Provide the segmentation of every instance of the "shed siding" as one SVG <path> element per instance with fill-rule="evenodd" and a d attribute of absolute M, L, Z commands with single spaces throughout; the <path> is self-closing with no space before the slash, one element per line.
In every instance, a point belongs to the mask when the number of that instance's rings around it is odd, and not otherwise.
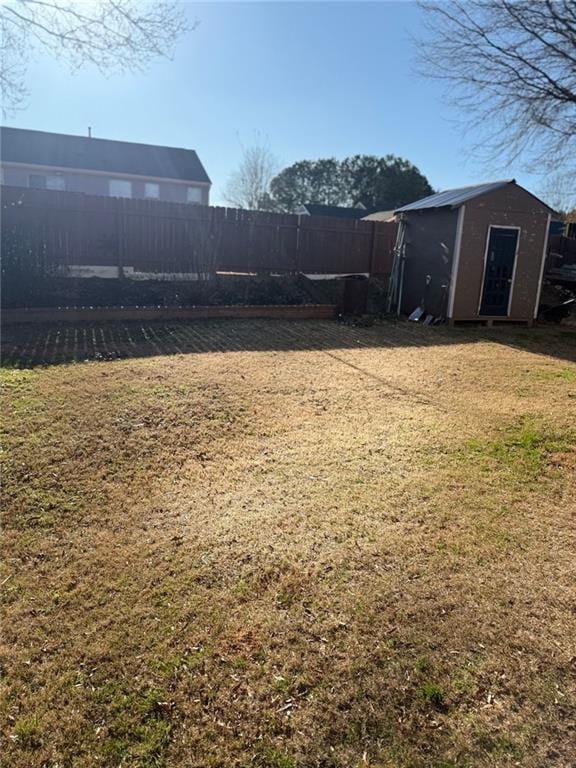
<path fill-rule="evenodd" d="M 490 225 L 501 225 L 521 228 L 517 254 L 515 278 L 512 288 L 512 297 L 509 318 L 523 320 L 532 319 L 537 294 L 544 242 L 547 232 L 548 209 L 522 188 L 515 185 L 508 186 L 466 202 L 466 214 L 463 227 L 459 265 L 452 318 L 457 321 L 477 319 L 483 282 L 486 242 Z"/>
<path fill-rule="evenodd" d="M 448 294 L 457 226 L 458 210 L 439 209 L 413 211 L 405 214 L 407 223 L 407 241 L 402 306 L 401 311 L 406 314 L 412 312 L 424 299 L 426 311 L 436 316 L 445 315 L 447 310 Z M 427 274 L 431 278 L 429 286 L 425 286 Z"/>

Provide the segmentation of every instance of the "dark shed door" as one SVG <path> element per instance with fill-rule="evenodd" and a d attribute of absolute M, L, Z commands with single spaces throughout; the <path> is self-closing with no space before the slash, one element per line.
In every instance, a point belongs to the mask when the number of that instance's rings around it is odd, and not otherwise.
<path fill-rule="evenodd" d="M 480 308 L 480 315 L 507 316 L 514 270 L 519 230 L 510 228 L 490 227 L 489 234 L 482 297 Z"/>

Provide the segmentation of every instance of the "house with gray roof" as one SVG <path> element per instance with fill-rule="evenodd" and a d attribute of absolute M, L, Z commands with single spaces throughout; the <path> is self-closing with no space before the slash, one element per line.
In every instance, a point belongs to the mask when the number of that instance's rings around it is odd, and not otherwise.
<path fill-rule="evenodd" d="M 165 201 L 208 205 L 211 182 L 195 150 L 97 138 L 90 135 L 79 136 L 8 127 L 1 127 L 0 132 L 0 165 L 2 172 L 2 183 L 11 186 L 80 192 L 88 194 L 115 197 L 155 199 Z"/>

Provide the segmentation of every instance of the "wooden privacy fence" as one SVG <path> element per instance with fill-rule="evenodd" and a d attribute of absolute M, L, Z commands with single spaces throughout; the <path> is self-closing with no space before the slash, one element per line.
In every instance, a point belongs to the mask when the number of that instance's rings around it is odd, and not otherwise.
<path fill-rule="evenodd" d="M 2 222 L 4 243 L 16 244 L 35 269 L 50 269 L 73 276 L 131 277 L 135 279 L 188 279 L 218 272 L 333 274 L 365 273 L 375 275 L 389 275 L 396 232 L 395 223 L 353 221 L 324 217 L 300 216 L 145 200 L 100 197 L 71 192 L 2 187 Z"/>
<path fill-rule="evenodd" d="M 549 238 L 548 246 L 549 256 L 551 261 L 550 266 L 561 266 L 567 264 L 576 264 L 576 239 L 566 237 L 559 235 L 554 235 Z"/>

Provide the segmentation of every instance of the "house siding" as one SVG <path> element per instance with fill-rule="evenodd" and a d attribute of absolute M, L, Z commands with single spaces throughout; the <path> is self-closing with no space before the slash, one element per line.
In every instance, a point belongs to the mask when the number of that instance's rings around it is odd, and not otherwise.
<path fill-rule="evenodd" d="M 109 180 L 115 178 L 128 180 L 132 182 L 132 198 L 145 198 L 145 186 L 147 182 L 157 183 L 159 187 L 159 199 L 168 202 L 187 202 L 187 188 L 191 187 L 199 189 L 201 193 L 201 204 L 209 205 L 209 185 L 192 182 L 179 182 L 141 176 L 131 176 L 124 174 L 104 174 L 81 171 L 53 169 L 35 166 L 2 164 L 3 178 L 3 183 L 10 186 L 29 187 L 29 178 L 30 174 L 57 175 L 64 178 L 65 190 L 103 196 L 109 196 Z"/>
<path fill-rule="evenodd" d="M 515 274 L 513 283 L 509 319 L 526 320 L 532 318 L 537 295 L 545 241 L 547 235 L 548 209 L 526 191 L 516 185 L 507 186 L 466 202 L 466 212 L 462 233 L 460 256 L 452 319 L 457 320 L 472 320 L 477 318 L 483 285 L 485 250 L 490 225 L 500 225 L 520 228 Z"/>

